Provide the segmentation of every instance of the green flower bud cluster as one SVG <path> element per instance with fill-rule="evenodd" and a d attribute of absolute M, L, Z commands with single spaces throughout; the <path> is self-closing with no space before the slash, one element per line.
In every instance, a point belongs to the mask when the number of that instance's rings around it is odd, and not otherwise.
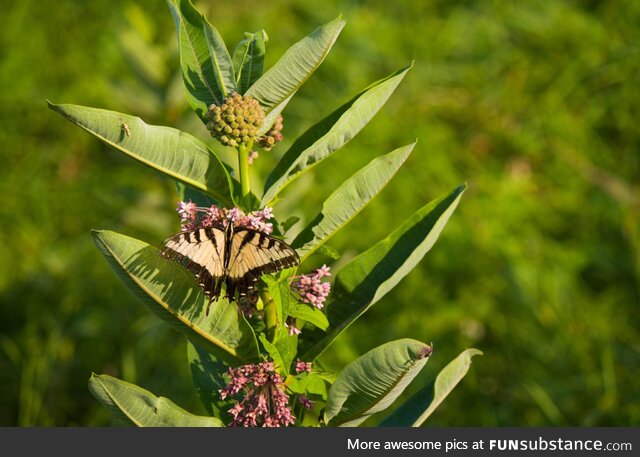
<path fill-rule="evenodd" d="M 264 119 L 264 111 L 256 99 L 250 96 L 242 96 L 239 94 L 235 93 L 225 99 L 221 106 L 212 104 L 205 116 L 208 121 L 206 125 L 212 136 L 224 145 L 236 148 L 243 144 L 248 144 L 251 140 L 255 138 Z"/>
<path fill-rule="evenodd" d="M 264 135 L 260 137 L 257 141 L 259 146 L 266 150 L 270 150 L 276 143 L 282 141 L 283 137 L 281 132 L 283 128 L 283 119 L 282 115 L 278 115 L 277 119 L 269 131 Z"/>

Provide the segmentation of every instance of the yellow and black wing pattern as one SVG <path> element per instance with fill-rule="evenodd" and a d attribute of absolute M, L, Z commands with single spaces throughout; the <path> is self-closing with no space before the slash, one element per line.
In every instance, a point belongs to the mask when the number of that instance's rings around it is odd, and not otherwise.
<path fill-rule="evenodd" d="M 163 244 L 162 255 L 185 266 L 196 276 L 199 285 L 212 302 L 221 296 L 223 283 L 225 287 L 225 295 L 228 300 L 233 301 L 237 292 L 240 297 L 246 296 L 249 291 L 253 289 L 256 281 L 264 274 L 273 273 L 298 264 L 299 257 L 295 250 L 283 241 L 259 231 L 245 228 L 235 228 L 230 224 L 226 228 L 219 226 L 203 227 L 179 233 L 165 240 Z"/>

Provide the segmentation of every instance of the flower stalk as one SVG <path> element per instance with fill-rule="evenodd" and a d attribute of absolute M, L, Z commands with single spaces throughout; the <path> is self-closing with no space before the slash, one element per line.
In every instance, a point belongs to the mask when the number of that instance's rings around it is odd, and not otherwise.
<path fill-rule="evenodd" d="M 241 186 L 241 192 L 243 198 L 247 197 L 251 191 L 250 187 L 249 172 L 249 155 L 252 149 L 253 145 L 253 139 L 247 144 L 244 143 L 240 145 L 238 149 L 239 171 Z"/>

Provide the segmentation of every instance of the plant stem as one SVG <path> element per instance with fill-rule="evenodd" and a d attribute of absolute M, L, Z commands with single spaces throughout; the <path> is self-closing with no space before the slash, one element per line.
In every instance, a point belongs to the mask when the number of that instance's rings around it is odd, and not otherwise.
<path fill-rule="evenodd" d="M 243 198 L 250 194 L 249 165 L 248 161 L 248 157 L 253 145 L 253 141 L 251 141 L 247 144 L 241 144 L 239 148 L 238 147 L 239 172 L 241 184 L 242 196 Z"/>
<path fill-rule="evenodd" d="M 267 291 L 264 291 L 260 293 L 264 306 L 264 317 L 266 329 L 266 334 L 269 341 L 273 341 L 275 337 L 275 334 L 278 323 L 278 318 L 277 311 L 275 303 L 273 299 Z"/>

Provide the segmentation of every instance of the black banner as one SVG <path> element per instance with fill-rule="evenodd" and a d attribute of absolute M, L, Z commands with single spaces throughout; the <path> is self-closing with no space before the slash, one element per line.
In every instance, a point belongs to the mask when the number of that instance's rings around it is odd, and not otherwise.
<path fill-rule="evenodd" d="M 438 455 L 446 456 L 479 455 L 509 456 L 520 455 L 640 455 L 640 428 L 505 428 L 378 428 L 258 429 L 146 429 L 124 428 L 0 428 L 0 439 L 6 455 L 34 456 L 61 455 L 68 457 L 89 455 L 93 457 L 121 455 L 170 456 L 204 455 L 271 456 L 283 455 L 302 456 L 323 455 L 329 457 L 337 456 Z"/>

